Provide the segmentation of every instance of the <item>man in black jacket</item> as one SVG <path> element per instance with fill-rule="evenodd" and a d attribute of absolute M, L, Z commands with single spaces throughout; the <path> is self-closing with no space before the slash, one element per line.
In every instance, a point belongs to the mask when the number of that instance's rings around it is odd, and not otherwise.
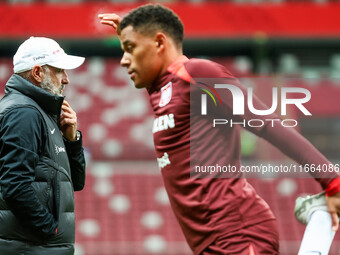
<path fill-rule="evenodd" d="M 84 62 L 84 58 L 68 55 L 63 50 L 58 43 L 51 39 L 40 37 L 31 37 L 19 47 L 14 57 L 14 73 L 6 84 L 5 95 L 0 102 L 0 255 L 7 255 L 56 255 L 61 254 L 65 255 L 74 254 L 75 226 L 74 203 L 74 191 L 82 190 L 85 183 L 85 160 L 82 145 L 81 131 L 77 131 L 77 121 L 76 114 L 62 96 L 64 88 L 69 82 L 65 69 L 75 69 Z"/>

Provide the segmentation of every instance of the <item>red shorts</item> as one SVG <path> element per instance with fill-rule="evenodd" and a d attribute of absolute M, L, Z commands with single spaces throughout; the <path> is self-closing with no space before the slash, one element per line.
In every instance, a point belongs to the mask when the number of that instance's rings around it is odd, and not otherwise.
<path fill-rule="evenodd" d="M 264 255 L 262 254 L 274 255 L 279 254 L 279 245 L 278 230 L 276 220 L 267 220 L 269 221 L 262 222 L 258 224 L 249 226 L 241 229 L 235 232 L 228 233 L 227 235 L 217 239 L 204 250 L 200 255 Z"/>

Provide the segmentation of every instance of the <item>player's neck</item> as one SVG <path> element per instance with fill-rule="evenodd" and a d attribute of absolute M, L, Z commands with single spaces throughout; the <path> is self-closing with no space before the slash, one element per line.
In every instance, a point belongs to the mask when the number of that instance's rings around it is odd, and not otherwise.
<path fill-rule="evenodd" d="M 164 63 L 162 68 L 161 73 L 162 74 L 167 71 L 167 68 L 177 59 L 181 56 L 183 55 L 183 53 L 181 49 L 179 50 L 174 48 L 169 51 L 168 52 L 165 56 Z"/>

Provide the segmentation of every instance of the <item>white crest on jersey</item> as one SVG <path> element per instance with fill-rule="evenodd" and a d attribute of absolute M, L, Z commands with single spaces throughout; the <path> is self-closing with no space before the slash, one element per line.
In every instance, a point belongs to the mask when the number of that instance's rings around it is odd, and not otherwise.
<path fill-rule="evenodd" d="M 165 152 L 163 156 L 161 158 L 157 158 L 158 165 L 160 169 L 160 170 L 164 167 L 171 164 L 170 160 L 169 159 L 169 155 Z"/>
<path fill-rule="evenodd" d="M 168 104 L 170 101 L 172 97 L 172 82 L 169 82 L 168 84 L 161 88 L 161 97 L 159 103 L 159 107 L 162 107 Z"/>

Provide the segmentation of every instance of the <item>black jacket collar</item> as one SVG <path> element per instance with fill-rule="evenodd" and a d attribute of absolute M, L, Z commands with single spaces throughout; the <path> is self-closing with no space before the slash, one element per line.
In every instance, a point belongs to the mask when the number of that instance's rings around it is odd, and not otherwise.
<path fill-rule="evenodd" d="M 19 92 L 29 97 L 35 101 L 40 107 L 54 119 L 59 123 L 60 116 L 62 103 L 63 103 L 64 97 L 55 95 L 41 88 L 36 86 L 32 83 L 18 75 L 13 74 L 7 82 L 5 90 L 5 94 L 11 93 L 14 90 Z"/>

